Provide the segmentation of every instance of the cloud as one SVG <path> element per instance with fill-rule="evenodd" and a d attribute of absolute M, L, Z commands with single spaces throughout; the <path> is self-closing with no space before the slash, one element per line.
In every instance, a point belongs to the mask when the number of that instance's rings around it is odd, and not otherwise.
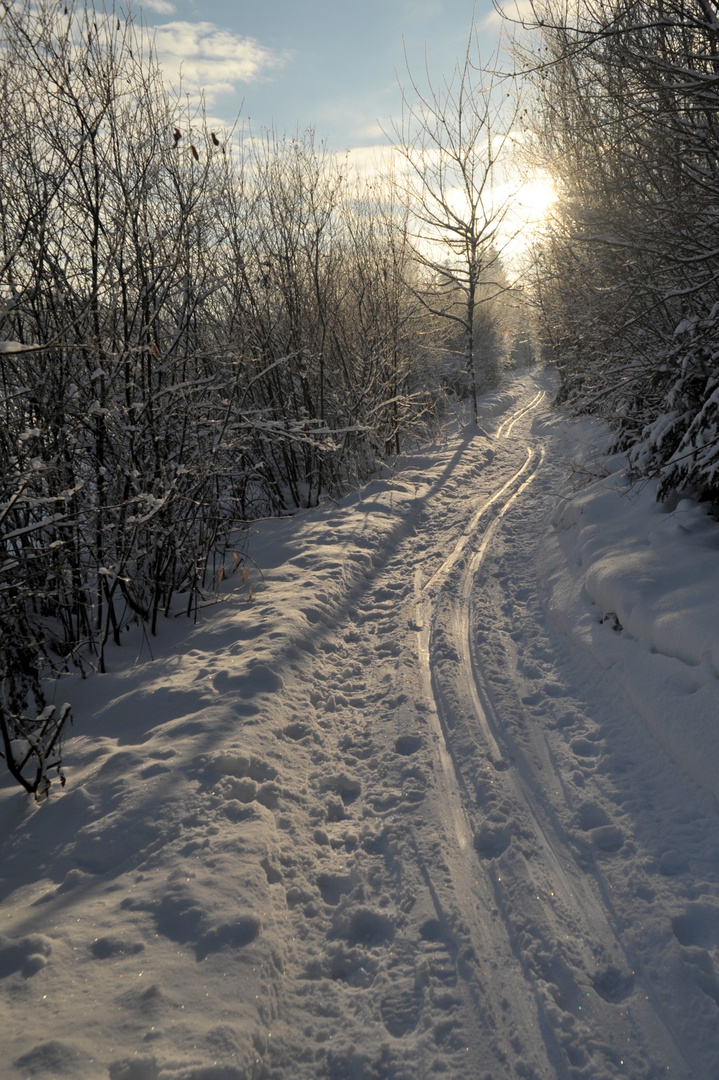
<path fill-rule="evenodd" d="M 396 153 L 391 146 L 380 144 L 352 148 L 343 154 L 338 153 L 335 155 L 338 161 L 342 162 L 346 161 L 353 172 L 358 178 L 369 181 L 376 181 L 393 171 Z"/>
<path fill-rule="evenodd" d="M 151 11 L 157 14 L 164 15 L 174 14 L 177 11 L 175 5 L 167 0 L 142 0 L 141 7 L 148 11 Z"/>
<path fill-rule="evenodd" d="M 210 22 L 173 21 L 153 28 L 157 56 L 170 82 L 177 83 L 181 74 L 184 89 L 194 96 L 195 91 L 202 90 L 207 105 L 212 105 L 221 95 L 235 92 L 238 84 L 254 82 L 268 77 L 269 73 L 283 64 L 285 59 L 251 38 L 244 37 L 220 28 Z"/>
<path fill-rule="evenodd" d="M 532 24 L 536 18 L 536 5 L 533 0 L 507 0 L 497 6 L 482 20 L 477 22 L 480 30 L 489 30 L 508 25 L 517 24 L 522 25 L 526 23 Z"/>

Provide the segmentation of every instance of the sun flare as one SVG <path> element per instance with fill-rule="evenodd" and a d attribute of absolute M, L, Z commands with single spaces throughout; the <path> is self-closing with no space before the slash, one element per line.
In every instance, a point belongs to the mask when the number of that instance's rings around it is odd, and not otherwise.
<path fill-rule="evenodd" d="M 555 188 L 547 176 L 537 175 L 521 186 L 516 198 L 516 202 L 521 209 L 521 213 L 530 227 L 535 227 L 542 223 L 556 198 Z"/>

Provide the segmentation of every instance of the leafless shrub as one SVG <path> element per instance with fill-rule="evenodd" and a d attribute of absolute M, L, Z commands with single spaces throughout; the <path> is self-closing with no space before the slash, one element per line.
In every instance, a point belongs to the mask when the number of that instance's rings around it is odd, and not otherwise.
<path fill-rule="evenodd" d="M 119 643 L 128 624 L 141 621 L 154 633 L 160 619 L 181 607 L 191 614 L 214 584 L 234 535 L 248 518 L 309 504 L 370 472 L 390 448 L 398 450 L 403 432 L 426 423 L 433 402 L 416 375 L 426 352 L 415 298 L 405 279 L 409 250 L 406 222 L 384 196 L 361 189 L 310 132 L 295 140 L 208 131 L 203 115 L 166 91 L 147 35 L 130 20 L 79 6 L 0 1 L 0 594 L 0 727 L 4 756 L 13 775 L 32 790 L 46 790 L 48 769 L 59 765 L 60 736 L 69 712 L 48 713 L 42 693 L 42 676 L 90 663 L 104 671 L 107 641 Z"/>
<path fill-rule="evenodd" d="M 530 123 L 535 154 L 557 178 L 558 198 L 549 227 L 537 251 L 537 288 L 546 339 L 553 350 L 562 376 L 561 397 L 577 408 L 605 415 L 618 429 L 617 445 L 629 451 L 636 471 L 661 477 L 660 498 L 677 486 L 717 500 L 718 482 L 716 380 L 719 228 L 717 223 L 719 124 L 719 34 L 715 4 L 691 0 L 668 0 L 659 7 L 645 0 L 629 5 L 613 0 L 542 1 L 533 5 L 519 50 L 521 66 L 534 86 L 535 108 Z"/>

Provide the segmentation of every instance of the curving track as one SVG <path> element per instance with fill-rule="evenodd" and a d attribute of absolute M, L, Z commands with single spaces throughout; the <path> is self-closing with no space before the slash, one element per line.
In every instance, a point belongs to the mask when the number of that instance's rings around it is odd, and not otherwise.
<path fill-rule="evenodd" d="M 710 952 L 692 953 L 689 938 L 713 933 L 697 897 L 716 880 L 710 841 L 716 820 L 688 788 L 686 802 L 694 848 L 692 874 L 672 874 L 680 859 L 660 861 L 663 791 L 683 781 L 612 681 L 553 627 L 538 587 L 537 561 L 565 471 L 543 382 L 526 378 L 511 412 L 490 437 L 470 431 L 413 475 L 414 495 L 407 517 L 393 516 L 392 534 L 344 594 L 343 614 L 312 638 L 313 669 L 298 667 L 297 698 L 311 679 L 319 689 L 309 695 L 322 735 L 305 745 L 316 767 L 292 814 L 296 836 L 303 828 L 319 845 L 312 857 L 281 845 L 281 858 L 293 885 L 287 892 L 293 945 L 277 1008 L 286 1031 L 317 1032 L 318 1050 L 302 1056 L 291 1039 L 272 1041 L 272 1076 L 282 1080 L 426 1080 L 444 1074 L 455 1080 L 658 1080 L 712 1080 L 712 1062 L 719 1060 L 718 987 L 712 980 Z M 685 965 L 670 979 L 665 954 Z"/>
<path fill-rule="evenodd" d="M 484 670 L 486 646 L 477 647 L 488 630 L 482 572 L 507 518 L 523 502 L 542 469 L 546 450 L 529 425 L 546 395 L 540 390 L 499 425 L 495 438 L 507 440 L 514 431 L 514 454 L 523 435 L 525 459 L 507 478 L 501 443 L 489 471 L 498 473 L 497 488 L 486 496 L 443 564 L 423 585 L 420 569 L 415 574 L 418 649 L 441 770 L 440 792 L 457 851 L 450 863 L 456 893 L 476 953 L 503 975 L 484 984 L 490 1013 L 501 1016 L 501 1001 L 511 1000 L 513 1017 L 506 1033 L 508 1043 L 522 1047 L 527 1059 L 515 1060 L 507 1075 L 523 1075 L 523 1067 L 540 1075 L 608 1077 L 696 1076 L 693 1048 L 683 1044 L 680 1026 L 648 977 L 636 974 L 642 960 L 611 896 L 612 887 L 573 842 L 562 818 L 577 811 L 562 800 L 568 794 L 545 728 L 528 722 L 506 669 L 504 694 L 494 696 Z M 580 827 L 592 834 L 598 853 L 610 856 L 623 844 L 621 835 L 595 806 L 579 807 Z M 502 631 L 502 611 L 496 610 L 493 631 L 498 641 Z M 446 662 L 447 642 L 454 644 L 457 660 Z M 552 694 L 549 677 L 558 678 L 548 665 L 543 683 Z M 515 715 L 505 718 L 502 712 L 508 700 Z M 481 628 L 475 614 L 479 607 L 485 612 Z"/>

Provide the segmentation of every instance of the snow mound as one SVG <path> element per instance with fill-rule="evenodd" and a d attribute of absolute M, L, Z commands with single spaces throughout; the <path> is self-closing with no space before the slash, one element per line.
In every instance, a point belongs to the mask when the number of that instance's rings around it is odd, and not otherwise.
<path fill-rule="evenodd" d="M 546 547 L 545 562 L 547 602 L 555 621 L 619 681 L 634 707 L 683 770 L 719 799 L 719 718 L 716 711 L 719 670 L 719 526 L 706 507 L 684 498 L 671 509 L 656 502 L 656 481 L 635 488 L 629 484 L 624 460 L 608 457 L 598 477 L 587 450 L 584 473 L 591 480 L 576 491 L 576 472 L 558 501 Z M 602 432 L 586 424 L 585 446 L 595 444 Z M 568 428 L 576 440 L 578 424 Z"/>

